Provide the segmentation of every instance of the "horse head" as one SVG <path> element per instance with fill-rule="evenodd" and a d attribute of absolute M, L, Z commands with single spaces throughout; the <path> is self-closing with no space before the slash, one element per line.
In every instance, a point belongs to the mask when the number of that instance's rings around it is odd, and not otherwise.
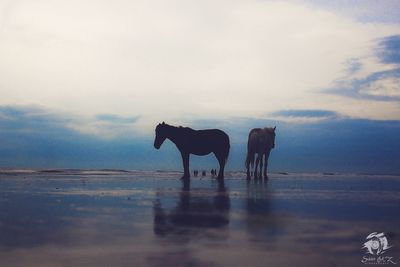
<path fill-rule="evenodd" d="M 276 127 L 277 126 L 273 127 L 271 133 L 272 139 L 272 143 L 271 148 L 274 148 L 275 146 L 275 140 L 276 132 L 275 134 Z"/>
<path fill-rule="evenodd" d="M 164 141 L 165 141 L 166 137 L 166 126 L 165 122 L 158 124 L 155 130 L 156 134 L 154 142 L 154 147 L 157 149 L 159 149 Z"/>

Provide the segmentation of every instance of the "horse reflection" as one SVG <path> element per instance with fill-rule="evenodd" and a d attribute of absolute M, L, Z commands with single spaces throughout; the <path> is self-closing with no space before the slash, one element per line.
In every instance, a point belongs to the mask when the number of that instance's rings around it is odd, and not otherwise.
<path fill-rule="evenodd" d="M 246 213 L 245 220 L 248 232 L 253 240 L 254 239 L 267 242 L 272 240 L 282 231 L 284 224 L 284 218 L 277 215 L 272 203 L 271 190 L 269 190 L 267 181 L 260 180 L 247 181 L 247 197 L 245 201 Z"/>
<path fill-rule="evenodd" d="M 154 204 L 154 233 L 158 236 L 166 236 L 191 238 L 194 236 L 211 234 L 204 229 L 222 229 L 229 224 L 229 218 L 230 202 L 229 193 L 222 182 L 219 182 L 216 190 L 209 190 L 191 189 L 189 180 L 184 180 L 182 189 L 179 193 L 178 199 L 175 207 L 169 208 L 162 207 L 164 203 L 165 207 L 168 203 L 168 199 L 157 199 Z"/>

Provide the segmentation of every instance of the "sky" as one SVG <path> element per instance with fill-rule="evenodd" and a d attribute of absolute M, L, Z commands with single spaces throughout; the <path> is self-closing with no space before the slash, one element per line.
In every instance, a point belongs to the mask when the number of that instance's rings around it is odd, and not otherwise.
<path fill-rule="evenodd" d="M 135 169 L 181 169 L 179 154 L 171 143 L 165 142 L 161 150 L 153 149 L 154 129 L 160 121 L 196 128 L 221 128 L 231 137 L 232 149 L 227 169 L 242 170 L 246 151 L 247 133 L 254 127 L 277 126 L 276 147 L 271 154 L 270 167 L 272 171 L 331 171 L 400 173 L 400 3 L 396 1 L 355 0 L 351 1 L 292 0 L 284 1 L 265 0 L 175 1 L 152 0 L 140 1 L 70 0 L 12 1 L 0 0 L 0 168 L 112 168 Z M 216 161 L 210 157 L 192 157 L 192 167 L 197 168 L 216 167 Z"/>

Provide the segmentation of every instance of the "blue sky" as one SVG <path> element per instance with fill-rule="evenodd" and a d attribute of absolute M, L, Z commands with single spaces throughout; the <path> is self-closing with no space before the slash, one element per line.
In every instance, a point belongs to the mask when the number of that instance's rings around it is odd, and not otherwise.
<path fill-rule="evenodd" d="M 167 4 L 163 1 L 63 1 L 59 0 L 35 2 L 22 1 L 0 1 L 0 102 L 0 168 L 113 168 L 136 169 L 180 169 L 179 155 L 172 144 L 166 142 L 160 151 L 153 150 L 154 126 L 161 121 L 198 128 L 221 128 L 230 134 L 232 147 L 228 168 L 235 170 L 243 169 L 247 134 L 252 127 L 277 126 L 277 146 L 271 157 L 271 169 L 277 171 L 325 171 L 400 172 L 400 141 L 400 4 L 396 1 L 239 1 L 176 1 Z M 216 167 L 213 157 L 193 157 L 193 167 Z"/>

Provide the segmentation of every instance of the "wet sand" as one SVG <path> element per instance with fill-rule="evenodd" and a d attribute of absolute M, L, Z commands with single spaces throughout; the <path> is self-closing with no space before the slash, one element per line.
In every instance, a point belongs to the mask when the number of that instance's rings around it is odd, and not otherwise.
<path fill-rule="evenodd" d="M 168 172 L 77 171 L 0 171 L 0 252 L 1 266 L 327 266 L 366 266 L 360 262 L 366 254 L 362 247 L 367 235 L 373 232 L 385 232 L 392 248 L 388 252 L 400 265 L 400 176 L 380 175 L 333 174 L 271 174 L 269 181 L 246 181 L 244 173 L 228 173 L 223 185 L 208 177 L 191 179 L 190 184 L 185 184 L 179 179 L 180 173 Z"/>

